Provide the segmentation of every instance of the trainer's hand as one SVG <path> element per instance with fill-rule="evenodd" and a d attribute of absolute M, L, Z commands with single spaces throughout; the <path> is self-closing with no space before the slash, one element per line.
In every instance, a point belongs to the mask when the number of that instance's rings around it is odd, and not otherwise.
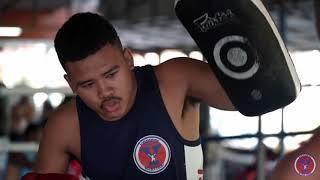
<path fill-rule="evenodd" d="M 22 177 L 22 180 L 79 180 L 78 178 L 72 175 L 66 174 L 51 173 L 43 174 L 32 172 L 30 173 L 29 173 Z"/>

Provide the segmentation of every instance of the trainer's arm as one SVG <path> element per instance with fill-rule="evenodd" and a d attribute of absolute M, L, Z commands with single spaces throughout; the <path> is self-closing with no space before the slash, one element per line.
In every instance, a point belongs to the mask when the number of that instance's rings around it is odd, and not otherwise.
<path fill-rule="evenodd" d="M 283 159 L 279 161 L 277 165 L 274 169 L 271 175 L 270 180 L 319 180 L 320 178 L 320 172 L 318 168 L 320 161 L 319 157 L 320 147 L 320 132 L 318 132 L 314 134 L 314 135 L 308 142 L 304 143 L 301 147 L 296 150 L 285 155 Z M 303 154 L 308 154 L 313 156 L 316 162 L 316 168 L 312 175 L 306 176 L 302 176 L 298 174 L 295 170 L 294 164 L 297 157 L 298 157 Z"/>
<path fill-rule="evenodd" d="M 59 109 L 50 116 L 44 129 L 42 138 L 40 144 L 36 164 L 35 171 L 38 173 L 65 173 L 68 165 L 69 157 L 67 150 L 67 142 L 69 142 L 68 136 L 68 132 L 71 132 L 66 122 L 67 114 L 61 109 Z"/>
<path fill-rule="evenodd" d="M 233 105 L 218 81 L 216 77 L 207 63 L 189 58 L 176 58 L 169 61 L 165 62 L 166 64 L 164 69 L 171 72 L 175 72 L 175 76 L 182 76 L 175 79 L 179 79 L 179 84 L 184 87 L 186 92 L 186 96 L 194 98 L 204 102 L 210 106 L 213 107 L 224 110 L 235 110 Z"/>

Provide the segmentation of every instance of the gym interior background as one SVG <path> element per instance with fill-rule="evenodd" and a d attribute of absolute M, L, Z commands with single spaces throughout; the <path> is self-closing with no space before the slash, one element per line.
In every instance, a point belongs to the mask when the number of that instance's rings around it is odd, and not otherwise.
<path fill-rule="evenodd" d="M 196 45 L 176 17 L 173 8 L 174 0 L 120 0 L 114 1 L 98 0 L 0 0 L 0 7 L 0 144 L 0 180 L 5 179 L 13 180 L 19 178 L 19 173 L 28 167 L 32 167 L 25 156 L 18 156 L 22 154 L 29 155 L 37 150 L 38 140 L 35 136 L 30 137 L 30 131 L 37 131 L 29 124 L 43 124 L 48 113 L 73 96 L 63 77 L 64 71 L 59 65 L 53 45 L 53 39 L 57 30 L 68 17 L 74 13 L 82 11 L 98 12 L 109 18 L 115 26 L 124 45 L 133 49 L 135 65 L 139 66 L 147 64 L 157 65 L 172 57 L 181 56 L 188 56 L 200 60 L 204 60 Z M 259 117 L 246 117 L 237 112 L 226 112 L 208 107 L 204 103 L 201 107 L 201 130 L 205 160 L 205 179 L 210 180 L 245 180 L 256 175 L 259 180 L 265 179 L 268 174 L 278 160 L 286 153 L 299 147 L 301 143 L 309 139 L 320 124 L 320 61 L 320 45 L 317 25 L 320 26 L 320 3 L 316 0 L 265 0 L 264 3 L 271 14 L 286 44 L 294 63 L 303 87 L 301 93 L 293 103 L 283 108 Z"/>

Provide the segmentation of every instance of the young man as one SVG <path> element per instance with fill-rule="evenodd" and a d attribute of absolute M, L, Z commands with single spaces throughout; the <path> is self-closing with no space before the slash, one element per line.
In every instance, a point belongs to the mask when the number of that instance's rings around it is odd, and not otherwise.
<path fill-rule="evenodd" d="M 123 48 L 115 30 L 107 20 L 97 14 L 89 13 L 80 13 L 72 16 L 61 28 L 58 32 L 55 39 L 55 48 L 61 64 L 67 73 L 65 77 L 76 98 L 59 108 L 49 117 L 40 146 L 36 168 L 36 173 L 65 173 L 70 157 L 74 156 L 82 163 L 84 176 L 93 180 L 120 179 L 157 179 L 161 180 L 198 179 L 203 177 L 202 164 L 203 160 L 199 134 L 199 103 L 202 101 L 213 107 L 225 110 L 234 110 L 234 107 L 215 77 L 207 63 L 187 58 L 176 58 L 156 66 L 134 67 L 133 59 L 130 49 Z"/>

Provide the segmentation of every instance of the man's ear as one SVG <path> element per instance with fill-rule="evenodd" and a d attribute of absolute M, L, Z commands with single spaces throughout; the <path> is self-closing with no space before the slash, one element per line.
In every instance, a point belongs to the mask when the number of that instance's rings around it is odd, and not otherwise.
<path fill-rule="evenodd" d="M 68 82 L 69 86 L 73 92 L 74 94 L 75 92 L 75 87 L 71 81 L 70 75 L 69 77 L 66 73 L 64 76 L 64 79 Z"/>
<path fill-rule="evenodd" d="M 134 61 L 132 53 L 130 49 L 126 48 L 124 48 L 123 51 L 124 56 L 126 61 L 128 65 L 131 70 L 134 68 Z"/>

